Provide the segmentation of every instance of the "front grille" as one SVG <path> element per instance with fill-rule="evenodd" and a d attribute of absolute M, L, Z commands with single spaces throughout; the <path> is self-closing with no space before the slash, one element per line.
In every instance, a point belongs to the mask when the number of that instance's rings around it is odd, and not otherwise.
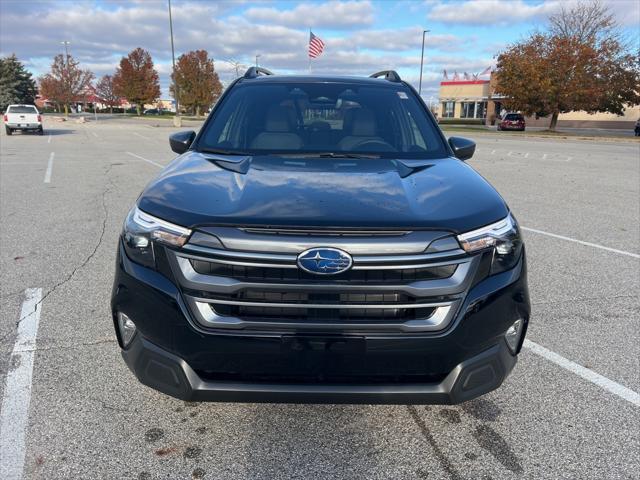
<path fill-rule="evenodd" d="M 347 253 L 351 242 L 354 250 L 353 265 L 348 271 L 334 275 L 317 275 L 303 271 L 296 264 L 297 255 L 307 249 L 311 240 L 304 240 L 298 230 L 285 231 L 261 233 L 247 228 L 241 235 L 251 235 L 251 243 L 243 241 L 244 249 L 214 248 L 188 244 L 180 250 L 169 250 L 167 256 L 189 307 L 197 321 L 204 328 L 279 332 L 309 330 L 353 333 L 410 332 L 437 332 L 447 327 L 455 315 L 464 292 L 469 286 L 477 261 L 458 248 L 448 251 L 426 252 L 427 245 L 419 243 L 426 233 L 398 232 L 387 236 L 393 240 L 377 240 L 373 243 L 357 234 L 350 240 L 350 235 L 340 235 L 337 241 Z M 225 245 L 224 233 L 237 240 L 238 233 L 221 228 L 216 234 L 220 237 L 219 245 Z M 332 232 L 317 240 L 319 244 L 332 246 L 327 239 Z M 301 245 L 294 250 L 291 245 Z"/>
<path fill-rule="evenodd" d="M 236 265 L 191 259 L 191 264 L 196 272 L 202 274 L 233 278 L 240 281 L 263 282 L 299 282 L 304 281 L 316 283 L 350 283 L 354 282 L 367 283 L 383 283 L 410 282 L 448 278 L 456 271 L 456 264 L 419 268 L 369 270 L 351 270 L 336 275 L 332 275 L 330 279 L 308 273 L 297 268 L 263 267 Z"/>

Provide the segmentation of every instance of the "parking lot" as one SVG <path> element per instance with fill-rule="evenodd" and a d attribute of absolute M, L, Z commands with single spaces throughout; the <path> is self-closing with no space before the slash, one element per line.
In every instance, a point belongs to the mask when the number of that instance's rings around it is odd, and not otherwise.
<path fill-rule="evenodd" d="M 83 124 L 45 122 L 45 136 L 19 135 L 0 138 L 0 295 L 0 369 L 3 404 L 2 468 L 15 468 L 24 456 L 23 478 L 242 479 L 308 478 L 493 479 L 515 478 L 632 479 L 640 472 L 640 313 L 640 143 L 629 140 L 570 141 L 498 134 L 475 135 L 479 150 L 470 163 L 502 193 L 524 228 L 533 314 L 527 341 L 515 370 L 499 390 L 460 406 L 362 406 L 184 403 L 141 386 L 122 361 L 114 335 L 109 303 L 117 240 L 124 217 L 145 184 L 174 157 L 168 146 L 169 122 L 114 118 Z"/>

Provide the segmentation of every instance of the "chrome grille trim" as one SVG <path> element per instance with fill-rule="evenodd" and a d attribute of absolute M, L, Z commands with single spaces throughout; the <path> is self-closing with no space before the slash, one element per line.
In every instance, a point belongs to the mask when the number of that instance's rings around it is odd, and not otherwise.
<path fill-rule="evenodd" d="M 236 317 L 220 315 L 215 310 L 215 303 L 223 304 L 222 301 L 185 296 L 187 302 L 196 316 L 199 323 L 206 327 L 214 329 L 230 329 L 273 330 L 332 330 L 360 332 L 411 332 L 415 333 L 440 331 L 448 326 L 455 314 L 459 301 L 425 304 L 421 304 L 423 309 L 425 306 L 434 307 L 434 311 L 428 318 L 409 320 L 402 323 L 332 323 L 312 321 L 296 322 L 272 321 L 273 320 L 259 321 L 244 320 Z M 247 306 L 252 303 L 262 306 L 269 306 L 276 307 L 282 304 L 277 304 L 262 302 L 234 302 Z M 318 308 L 312 305 L 284 304 L 289 308 Z M 326 308 L 343 309 L 345 305 L 339 304 Z M 380 306 L 369 307 L 365 308 L 380 308 Z M 414 308 L 421 308 L 414 304 Z"/>
<path fill-rule="evenodd" d="M 411 255 L 353 255 L 353 270 L 376 269 L 402 269 L 421 268 L 464 263 L 470 259 L 462 249 L 448 251 Z M 297 255 L 276 254 L 272 253 L 231 251 L 191 245 L 186 244 L 179 255 L 199 260 L 243 266 L 282 268 L 297 268 Z M 414 264 L 406 262 L 424 262 Z M 196 254 L 205 254 L 205 257 Z"/>
<path fill-rule="evenodd" d="M 371 291 L 389 292 L 394 291 L 403 292 L 418 297 L 450 295 L 459 294 L 468 288 L 478 266 L 480 257 L 476 256 L 466 258 L 464 263 L 459 263 L 457 269 L 451 277 L 440 279 L 415 281 L 417 282 L 391 284 L 357 283 L 324 283 L 320 284 L 309 282 L 288 283 L 284 282 L 271 283 L 265 282 L 244 282 L 228 277 L 201 274 L 195 271 L 190 261 L 193 256 L 175 251 L 168 251 L 168 257 L 173 270 L 182 286 L 188 289 L 229 294 L 245 289 L 308 291 Z M 201 260 L 210 261 L 208 258 L 196 257 Z M 318 280 L 328 280 L 319 275 Z"/>
<path fill-rule="evenodd" d="M 430 302 L 424 303 L 407 303 L 403 304 L 385 303 L 371 303 L 365 304 L 343 303 L 306 303 L 302 304 L 298 303 L 286 302 L 253 301 L 237 300 L 209 299 L 202 299 L 198 298 L 197 300 L 207 303 L 214 304 L 241 306 L 254 306 L 259 307 L 282 308 L 334 309 L 407 309 L 432 308 L 450 306 L 450 302 L 444 302 L 434 303 Z"/>
<path fill-rule="evenodd" d="M 379 234 L 367 236 L 325 235 L 318 233 L 313 235 L 303 234 L 277 235 L 261 233 L 251 233 L 250 231 L 232 227 L 200 227 L 198 231 L 211 235 L 218 239 L 228 251 L 241 252 L 248 252 L 253 255 L 276 252 L 296 255 L 305 250 L 319 246 L 342 249 L 353 256 L 364 255 L 401 255 L 422 254 L 430 243 L 437 239 L 451 236 L 453 232 L 443 231 L 419 230 L 409 232 L 403 235 L 387 235 Z"/>

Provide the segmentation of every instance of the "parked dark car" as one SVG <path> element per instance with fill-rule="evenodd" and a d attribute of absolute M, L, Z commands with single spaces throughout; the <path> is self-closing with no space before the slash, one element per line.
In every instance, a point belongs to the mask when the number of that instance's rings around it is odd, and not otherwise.
<path fill-rule="evenodd" d="M 496 129 L 501 131 L 505 130 L 512 130 L 525 131 L 525 119 L 522 114 L 514 113 L 507 113 L 504 117 L 499 123 Z"/>
<path fill-rule="evenodd" d="M 151 108 L 153 109 L 147 109 L 143 111 L 143 115 L 162 115 L 162 110 L 155 108 Z"/>
<path fill-rule="evenodd" d="M 172 134 L 169 145 L 179 156 L 145 188 L 126 218 L 118 247 L 112 302 L 113 321 L 124 360 L 142 383 L 186 401 L 447 404 L 469 400 L 499 387 L 514 366 L 526 332 L 530 313 L 524 246 L 515 217 L 493 187 L 464 161 L 474 155 L 475 143 L 458 137 L 446 139 L 416 91 L 391 70 L 366 77 L 275 76 L 265 69 L 252 67 L 226 90 L 198 134 L 191 131 Z"/>

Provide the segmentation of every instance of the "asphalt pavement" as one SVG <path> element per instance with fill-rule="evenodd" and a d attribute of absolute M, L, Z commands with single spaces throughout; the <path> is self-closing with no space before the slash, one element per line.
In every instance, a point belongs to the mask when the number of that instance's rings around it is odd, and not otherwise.
<path fill-rule="evenodd" d="M 637 479 L 640 468 L 640 301 L 640 143 L 524 138 L 507 134 L 477 135 L 478 153 L 469 162 L 503 194 L 524 229 L 533 312 L 526 346 L 512 375 L 499 390 L 460 406 L 369 406 L 184 403 L 140 385 L 122 362 L 115 339 L 109 305 L 117 240 L 123 219 L 146 183 L 174 158 L 166 139 L 175 128 L 144 120 L 111 118 L 81 124 L 46 121 L 44 136 L 18 134 L 0 137 L 0 397 L 2 401 L 0 448 L 4 479 L 18 471 L 26 479 L 281 479 L 298 478 L 427 479 Z"/>

